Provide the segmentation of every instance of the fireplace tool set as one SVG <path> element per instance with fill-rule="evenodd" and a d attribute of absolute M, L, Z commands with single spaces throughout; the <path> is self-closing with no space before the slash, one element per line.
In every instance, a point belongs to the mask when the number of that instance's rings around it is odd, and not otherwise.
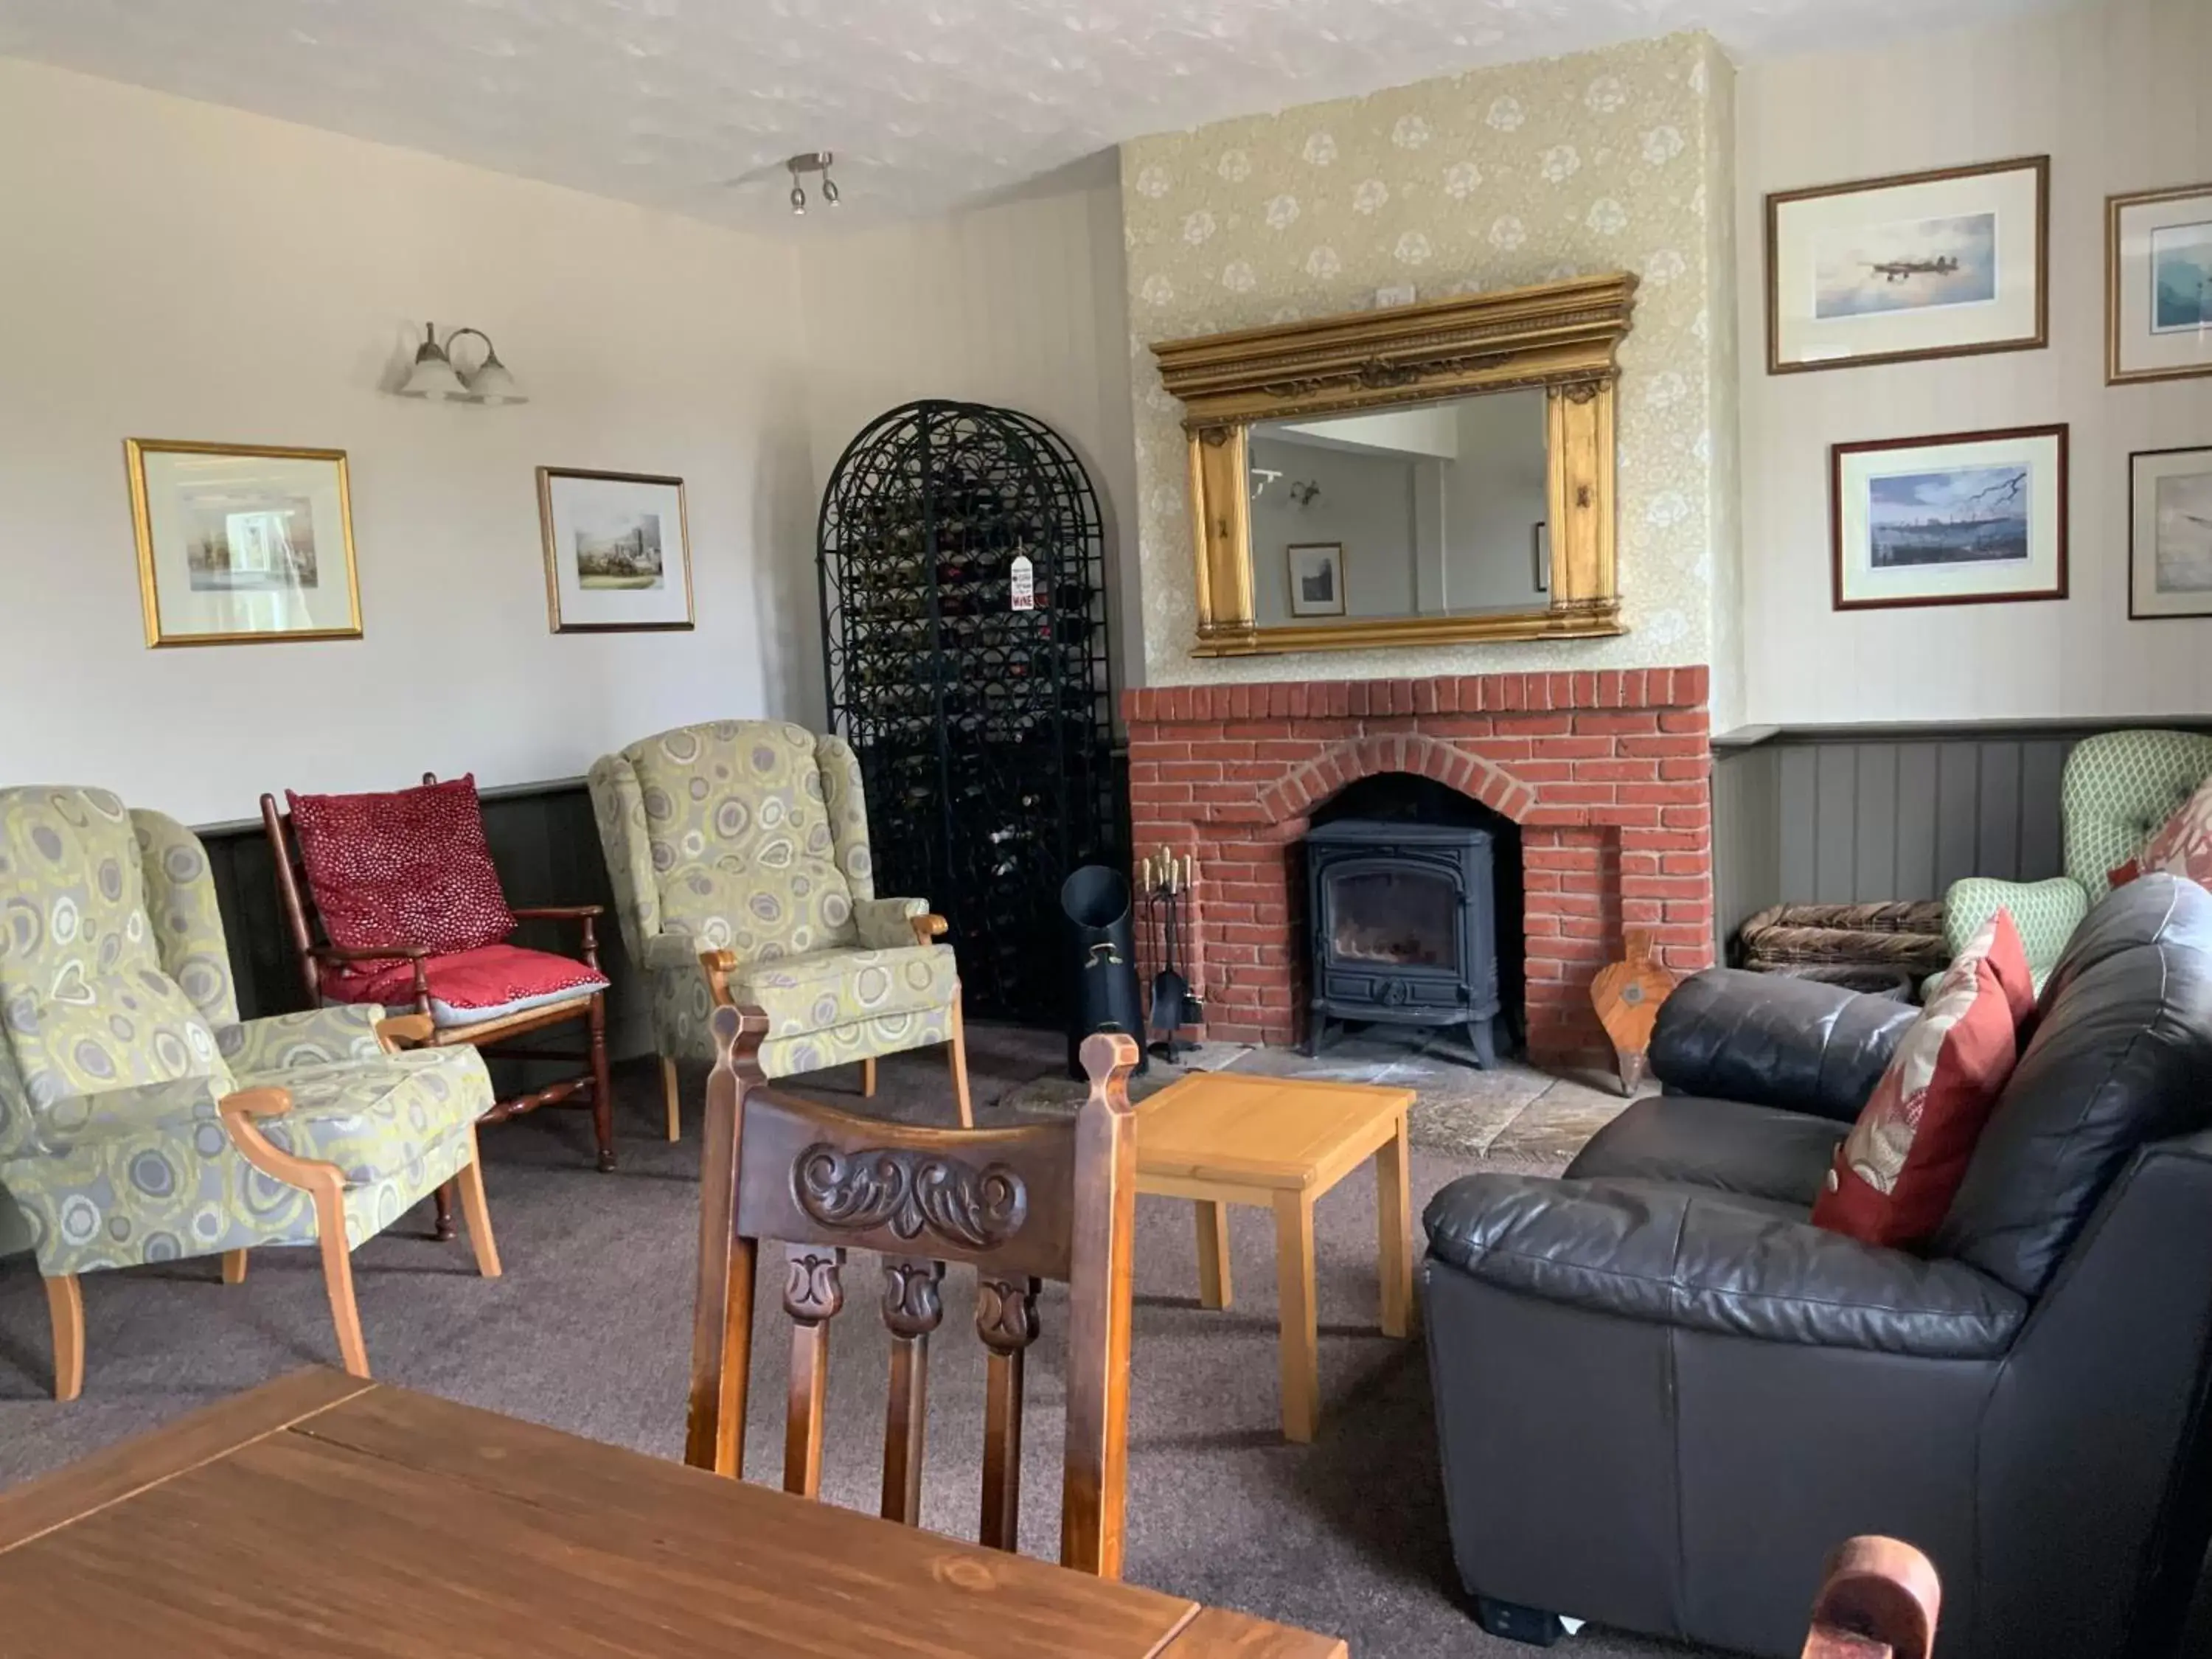
<path fill-rule="evenodd" d="M 1199 1044 L 1178 1044 L 1177 1033 L 1184 1026 L 1200 1023 L 1204 1018 L 1201 997 L 1190 988 L 1187 904 L 1195 875 L 1195 855 L 1164 851 L 1139 860 L 1137 874 L 1145 901 L 1147 935 L 1156 931 L 1161 941 L 1160 968 L 1153 978 L 1149 1024 L 1163 1039 L 1152 1048 L 1172 1063 L 1182 1051 L 1194 1050 Z"/>

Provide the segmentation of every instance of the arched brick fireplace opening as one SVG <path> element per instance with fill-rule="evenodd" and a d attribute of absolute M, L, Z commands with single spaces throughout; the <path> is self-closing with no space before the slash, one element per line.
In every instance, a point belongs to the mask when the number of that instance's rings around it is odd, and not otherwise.
<path fill-rule="evenodd" d="M 1318 805 L 1358 780 L 1395 771 L 1434 780 L 1499 813 L 1521 829 L 1528 1052 L 1540 1064 L 1595 1064 L 1610 1057 L 1587 995 L 1596 969 L 1620 956 L 1624 927 L 1650 928 L 1666 966 L 1687 972 L 1712 962 L 1707 672 L 1696 668 L 1451 677 L 1430 680 L 1158 688 L 1128 693 L 1132 815 L 1137 854 L 1168 849 L 1198 858 L 1188 928 L 1195 981 L 1206 996 L 1208 1035 L 1223 1041 L 1292 1044 L 1305 1033 L 1297 849 Z"/>

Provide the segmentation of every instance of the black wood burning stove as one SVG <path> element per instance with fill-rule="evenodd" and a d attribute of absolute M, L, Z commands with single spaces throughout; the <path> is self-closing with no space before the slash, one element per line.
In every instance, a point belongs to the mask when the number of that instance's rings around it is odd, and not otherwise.
<path fill-rule="evenodd" d="M 1495 1065 L 1493 1022 L 1501 1012 L 1492 834 L 1480 827 L 1348 817 L 1315 826 L 1306 836 L 1312 993 L 1306 1053 L 1319 1053 L 1331 1018 L 1426 1026 L 1463 1026 L 1482 1066 Z"/>

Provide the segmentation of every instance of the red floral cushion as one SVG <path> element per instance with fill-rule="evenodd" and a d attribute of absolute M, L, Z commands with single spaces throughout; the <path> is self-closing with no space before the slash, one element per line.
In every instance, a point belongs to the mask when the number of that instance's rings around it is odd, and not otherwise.
<path fill-rule="evenodd" d="M 286 796 L 309 886 L 330 944 L 349 951 L 410 945 L 441 952 L 469 951 L 501 941 L 516 927 L 486 845 L 472 774 L 460 779 L 388 793 Z"/>
<path fill-rule="evenodd" d="M 1880 1246 L 1907 1246 L 1926 1240 L 1941 1224 L 1964 1177 L 1972 1151 L 2017 1060 L 2017 1022 L 2006 981 L 2029 978 L 2023 947 L 2008 912 L 2000 910 L 1953 963 L 1928 1000 L 1921 1017 L 1902 1038 L 1885 1073 L 1837 1153 L 1811 1218 L 1818 1225 Z"/>
<path fill-rule="evenodd" d="M 422 965 L 428 983 L 434 1023 L 440 1027 L 475 1024 L 606 988 L 609 981 L 583 963 L 562 956 L 501 944 L 427 958 Z M 325 997 L 336 1002 L 378 1003 L 398 1011 L 413 1011 L 416 996 L 411 963 L 397 962 L 380 964 L 354 964 L 325 970 L 321 985 Z"/>
<path fill-rule="evenodd" d="M 2113 887 L 2123 885 L 2144 872 L 2164 871 L 2212 888 L 2212 779 L 2202 785 L 2149 839 L 2137 856 L 2112 871 L 2107 878 Z"/>

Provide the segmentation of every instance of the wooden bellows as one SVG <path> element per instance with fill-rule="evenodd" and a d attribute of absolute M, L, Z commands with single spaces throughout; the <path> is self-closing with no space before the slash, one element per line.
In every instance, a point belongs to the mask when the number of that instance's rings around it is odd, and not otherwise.
<path fill-rule="evenodd" d="M 845 1306 L 848 1249 L 873 1250 L 882 1256 L 882 1316 L 893 1338 L 880 1512 L 910 1525 L 919 1521 L 929 1340 L 943 1322 L 943 1280 L 948 1262 L 976 1268 L 976 1332 L 987 1349 L 987 1413 L 980 1536 L 987 1546 L 1016 1548 L 1024 1353 L 1040 1334 L 1036 1298 L 1045 1279 L 1070 1285 L 1062 1565 L 1118 1578 L 1121 1560 L 1134 1176 L 1134 1120 L 1124 1083 L 1139 1052 L 1126 1036 L 1093 1036 L 1083 1047 L 1090 1096 L 1074 1121 L 981 1130 L 931 1130 L 854 1115 L 769 1089 L 756 1060 L 768 1021 L 758 1009 L 722 1006 L 711 1015 L 718 1058 L 708 1084 L 699 1261 L 686 1462 L 733 1476 L 742 1474 L 755 1280 L 761 1242 L 782 1246 L 782 1308 L 793 1322 L 783 1486 L 790 1492 L 818 1496 L 830 1322 Z"/>

